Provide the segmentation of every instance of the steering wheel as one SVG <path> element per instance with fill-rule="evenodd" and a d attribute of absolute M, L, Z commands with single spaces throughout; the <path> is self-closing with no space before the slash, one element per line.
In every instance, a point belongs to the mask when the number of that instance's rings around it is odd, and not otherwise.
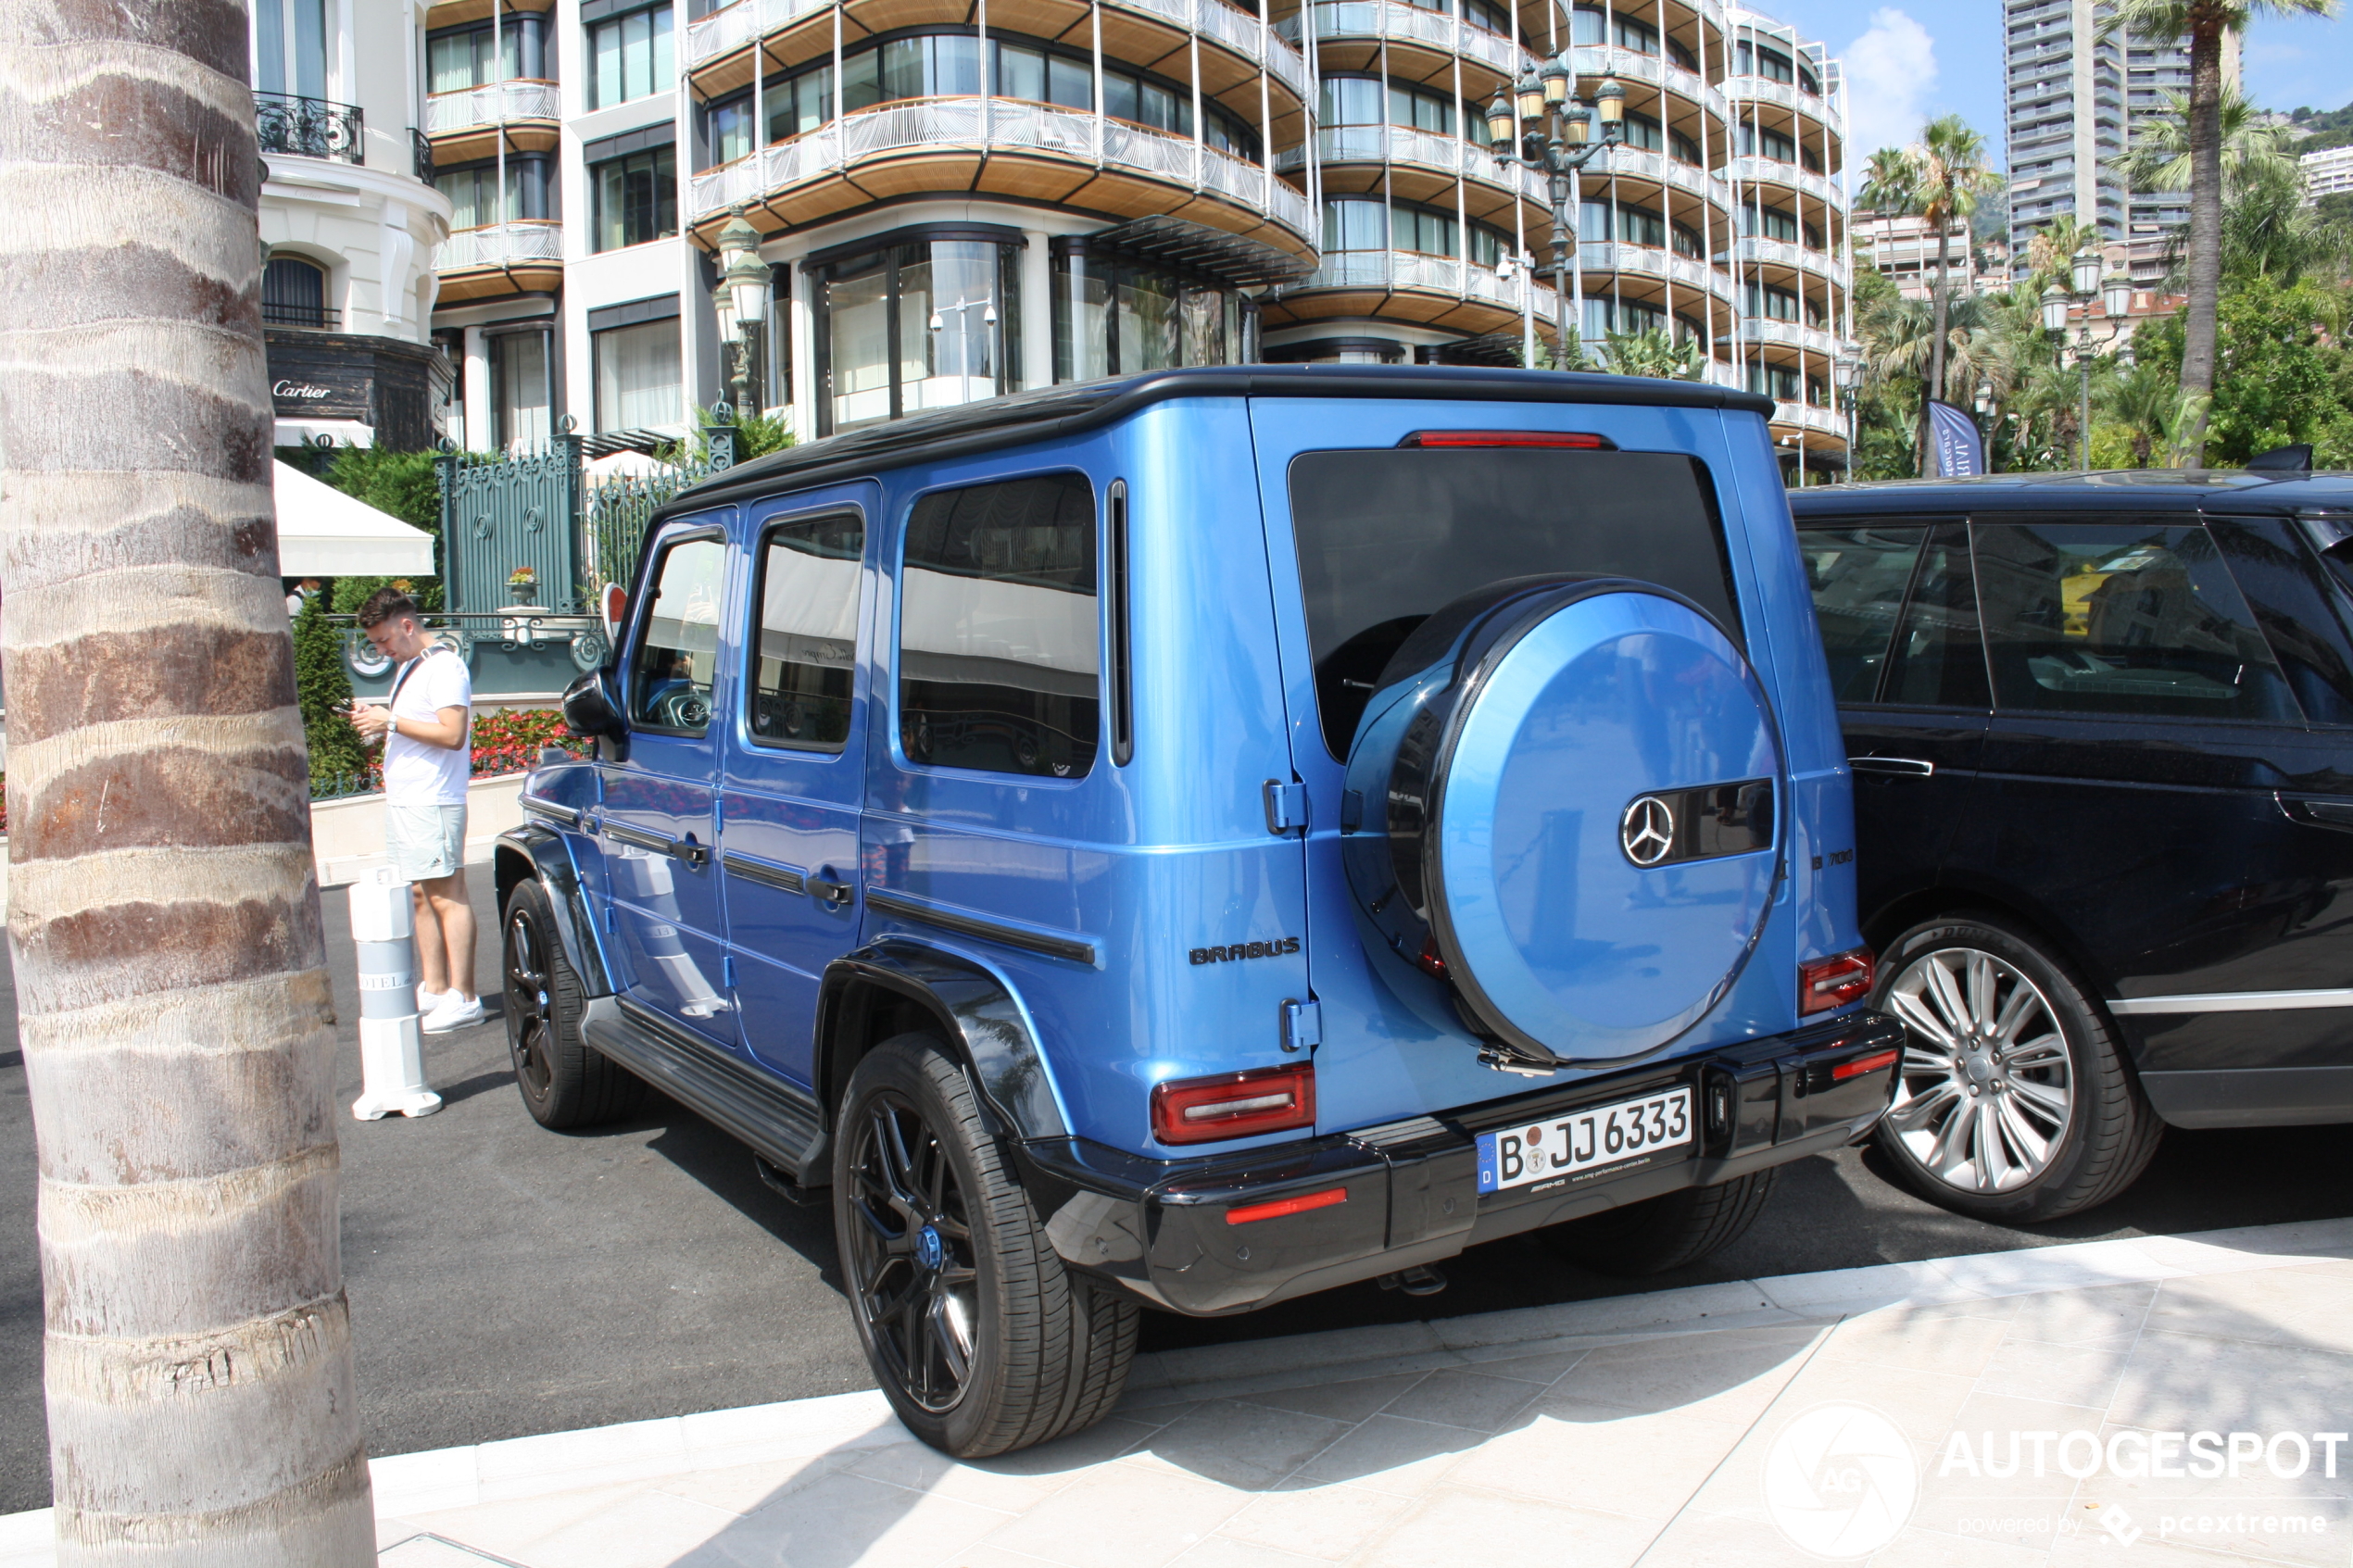
<path fill-rule="evenodd" d="M 710 691 L 690 682 L 675 682 L 655 692 L 648 705 L 648 718 L 659 727 L 680 730 L 700 730 L 707 727 L 711 716 Z"/>

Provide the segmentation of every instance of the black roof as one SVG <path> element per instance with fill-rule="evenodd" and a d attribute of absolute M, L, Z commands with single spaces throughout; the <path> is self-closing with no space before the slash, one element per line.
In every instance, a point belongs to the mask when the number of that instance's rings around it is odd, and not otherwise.
<path fill-rule="evenodd" d="M 1065 435 L 1109 423 L 1153 402 L 1185 396 L 1290 396 L 1441 399 L 1688 408 L 1772 414 L 1773 402 L 1760 395 L 1698 383 L 1653 378 L 1474 367 L 1302 364 L 1180 369 L 1051 387 L 976 401 L 785 448 L 724 471 L 687 490 L 655 514 L 655 522 L 707 505 L 871 474 L 901 466 Z"/>
<path fill-rule="evenodd" d="M 2003 511 L 2252 510 L 2269 512 L 2353 509 L 2353 470 L 2293 471 L 2200 469 L 2007 473 L 1957 479 L 1885 481 L 1805 488 L 1788 493 L 1793 514 L 1800 520 L 1895 515 L 1945 515 Z"/>

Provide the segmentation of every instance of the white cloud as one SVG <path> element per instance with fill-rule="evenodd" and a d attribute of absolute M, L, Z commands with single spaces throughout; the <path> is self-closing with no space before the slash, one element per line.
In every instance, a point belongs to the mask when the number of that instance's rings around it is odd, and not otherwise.
<path fill-rule="evenodd" d="M 1924 106 L 1938 78 L 1934 39 L 1923 26 L 1902 10 L 1888 6 L 1872 12 L 1870 25 L 1843 53 L 1854 168 L 1859 169 L 1870 153 L 1882 147 L 1905 145 L 1917 140 L 1925 119 Z"/>

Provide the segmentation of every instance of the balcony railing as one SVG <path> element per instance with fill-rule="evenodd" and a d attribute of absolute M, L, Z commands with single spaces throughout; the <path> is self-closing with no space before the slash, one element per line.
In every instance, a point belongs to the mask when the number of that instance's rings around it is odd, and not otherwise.
<path fill-rule="evenodd" d="M 447 134 L 518 120 L 560 119 L 560 88 L 551 81 L 518 78 L 489 84 L 431 94 L 426 101 L 426 129 L 430 134 Z"/>
<path fill-rule="evenodd" d="M 1319 269 L 1302 282 L 1286 287 L 1286 295 L 1312 290 L 1384 288 L 1438 294 L 1486 304 L 1516 313 L 1531 306 L 1540 321 L 1550 323 L 1554 313 L 1554 290 L 1521 274 L 1506 279 L 1488 268 L 1455 258 L 1412 251 L 1331 251 L 1323 256 Z"/>
<path fill-rule="evenodd" d="M 690 69 L 723 56 L 803 17 L 825 10 L 830 0 L 736 0 L 688 25 L 685 56 Z M 1259 19 L 1218 0 L 1106 0 L 1114 7 L 1150 14 L 1214 39 L 1255 63 L 1261 62 Z M 1263 64 L 1302 96 L 1308 84 L 1305 64 L 1294 43 L 1269 36 Z"/>
<path fill-rule="evenodd" d="M 1740 324 L 1743 344 L 1770 345 L 1795 348 L 1827 362 L 1838 354 L 1838 340 L 1835 334 L 1822 329 L 1771 318 L 1749 316 L 1743 319 Z"/>
<path fill-rule="evenodd" d="M 1738 241 L 1737 255 L 1741 262 L 1780 265 L 1811 272 L 1828 279 L 1843 288 L 1849 282 L 1848 269 L 1835 257 L 1792 243 L 1756 236 L 1746 236 Z"/>
<path fill-rule="evenodd" d="M 1843 445 L 1845 439 L 1847 428 L 1843 416 L 1835 410 L 1791 401 L 1777 401 L 1771 421 L 1776 426 L 1792 426 L 1812 433 L 1828 435 L 1836 439 Z"/>
<path fill-rule="evenodd" d="M 1322 163 L 1383 163 L 1411 166 L 1452 177 L 1457 174 L 1507 190 L 1540 207 L 1550 202 L 1544 179 L 1521 166 L 1501 164 L 1487 149 L 1452 136 L 1397 125 L 1332 127 L 1317 132 L 1317 149 Z M 1276 168 L 1287 170 L 1304 167 L 1304 150 L 1295 146 L 1279 156 Z"/>
<path fill-rule="evenodd" d="M 1447 15 L 1397 0 L 1318 0 L 1314 8 L 1318 38 L 1403 39 L 1477 61 L 1504 75 L 1516 77 L 1524 65 L 1533 65 L 1532 58 L 1515 49 L 1509 38 Z M 1277 24 L 1277 32 L 1294 44 L 1300 41 L 1300 19 L 1294 14 Z"/>
<path fill-rule="evenodd" d="M 1729 304 L 1734 297 L 1731 279 L 1696 258 L 1679 255 L 1665 247 L 1620 242 L 1584 242 L 1578 246 L 1577 258 L 1587 280 L 1584 292 L 1590 295 L 1596 292 L 1594 275 L 1615 273 L 1659 279 L 1693 291 L 1703 291 Z M 1539 265 L 1547 265 L 1547 253 L 1539 247 Z"/>
<path fill-rule="evenodd" d="M 411 143 L 414 169 L 417 179 L 428 184 L 433 183 L 436 175 L 432 141 L 422 130 L 411 129 L 409 132 Z"/>
<path fill-rule="evenodd" d="M 260 152 L 337 160 L 357 165 L 364 163 L 364 131 L 362 108 L 321 99 L 256 91 L 253 94 Z"/>
<path fill-rule="evenodd" d="M 1580 78 L 1617 77 L 1620 82 L 1659 86 L 1688 100 L 1701 103 L 1719 119 L 1729 113 L 1729 103 L 1721 91 L 1705 83 L 1699 74 L 1656 56 L 1642 54 L 1618 45 L 1596 44 L 1575 46 L 1572 60 Z M 1628 107 L 1650 112 L 1641 94 L 1629 92 Z"/>
<path fill-rule="evenodd" d="M 518 262 L 560 261 L 563 253 L 561 224 L 553 221 L 517 220 L 453 232 L 436 252 L 435 266 L 442 272 Z"/>
<path fill-rule="evenodd" d="M 1171 183 L 1205 191 L 1267 216 L 1303 238 L 1311 232 L 1307 198 L 1267 169 L 1187 139 L 1092 114 L 1004 98 L 943 97 L 903 101 L 861 111 L 692 178 L 690 202 L 695 220 L 874 157 L 918 150 L 1042 152 L 1103 167 L 1139 171 Z"/>
<path fill-rule="evenodd" d="M 334 331 L 339 327 L 340 314 L 336 309 L 323 306 L 274 302 L 265 300 L 262 305 L 262 316 L 265 325 L 317 330 Z"/>
<path fill-rule="evenodd" d="M 1843 212 L 1847 206 L 1844 195 L 1835 182 L 1795 163 L 1756 156 L 1747 156 L 1732 159 L 1728 172 L 1744 183 L 1756 182 L 1776 184 L 1793 189 Z"/>
<path fill-rule="evenodd" d="M 1592 189 L 1603 175 L 1613 175 L 1658 181 L 1727 210 L 1732 206 L 1730 188 L 1722 178 L 1657 152 L 1622 144 L 1599 157 L 1587 171 L 1588 190 Z"/>

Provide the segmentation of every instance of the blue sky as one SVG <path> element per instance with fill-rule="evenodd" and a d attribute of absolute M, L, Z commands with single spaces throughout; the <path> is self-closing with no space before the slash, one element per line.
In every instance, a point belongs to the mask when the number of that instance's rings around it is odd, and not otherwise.
<path fill-rule="evenodd" d="M 1926 118 L 1959 111 L 2000 150 L 2002 123 L 2001 9 L 1996 0 L 1750 0 L 1751 6 L 1793 22 L 1808 36 L 1824 41 L 1846 64 L 1857 165 L 1871 148 L 1909 140 Z M 2353 98 L 2353 6 L 2334 20 L 2258 19 L 2250 30 L 2244 55 L 2247 87 L 2256 103 L 2279 109 L 2339 107 Z"/>

